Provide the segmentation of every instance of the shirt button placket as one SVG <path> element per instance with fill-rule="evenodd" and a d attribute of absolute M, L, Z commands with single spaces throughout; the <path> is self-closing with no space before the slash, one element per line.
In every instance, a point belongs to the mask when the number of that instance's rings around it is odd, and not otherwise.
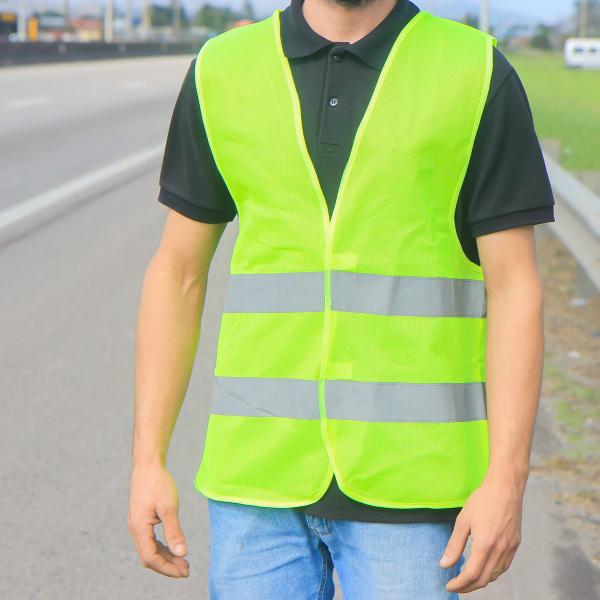
<path fill-rule="evenodd" d="M 330 54 L 331 57 L 334 62 L 338 62 L 342 61 L 342 52 L 338 49 L 334 48 Z M 334 107 L 338 106 L 339 102 L 339 98 L 336 96 L 331 96 L 328 102 L 329 106 L 334 108 Z"/>

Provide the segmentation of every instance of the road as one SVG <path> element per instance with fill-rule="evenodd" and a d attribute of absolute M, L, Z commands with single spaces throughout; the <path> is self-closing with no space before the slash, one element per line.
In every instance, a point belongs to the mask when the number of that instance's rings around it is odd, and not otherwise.
<path fill-rule="evenodd" d="M 193 489 L 193 480 L 201 455 L 205 425 L 209 410 L 214 351 L 228 260 L 236 226 L 229 225 L 212 266 L 196 367 L 171 445 L 168 463 L 179 485 L 182 522 L 189 542 L 190 578 L 172 580 L 140 567 L 125 526 L 126 518 L 132 418 L 132 384 L 135 319 L 144 270 L 157 244 L 167 209 L 156 201 L 160 152 L 128 162 L 131 157 L 164 144 L 171 109 L 191 56 L 11 68 L 0 71 L 0 146 L 0 223 L 3 212 L 58 189 L 45 210 L 31 212 L 0 230 L 0 341 L 0 383 L 3 417 L 0 421 L 0 454 L 3 458 L 0 525 L 5 541 L 0 570 L 0 599 L 206 599 L 208 528 L 205 499 Z M 552 483 L 533 472 L 527 489 L 523 543 L 510 571 L 489 588 L 467 596 L 487 600 L 592 600 L 600 597 L 600 574 L 582 554 L 576 533 L 562 525 L 560 505 L 553 500 L 555 490 Z M 542 408 L 535 443 L 535 455 L 543 455 L 553 443 Z M 66 185 L 106 167 L 102 174 L 79 186 Z"/>

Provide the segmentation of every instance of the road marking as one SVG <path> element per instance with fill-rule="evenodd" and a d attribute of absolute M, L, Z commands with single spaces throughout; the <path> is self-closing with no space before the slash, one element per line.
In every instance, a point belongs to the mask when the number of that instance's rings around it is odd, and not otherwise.
<path fill-rule="evenodd" d="M 7 103 L 7 108 L 13 108 L 18 109 L 46 103 L 49 101 L 49 98 L 45 96 L 37 96 L 39 97 L 34 97 L 17 100 Z"/>
<path fill-rule="evenodd" d="M 49 207 L 57 204 L 71 197 L 81 193 L 104 181 L 109 180 L 123 173 L 150 162 L 161 155 L 164 148 L 162 144 L 129 156 L 85 175 L 28 199 L 10 208 L 0 212 L 0 231 L 25 219 Z"/>

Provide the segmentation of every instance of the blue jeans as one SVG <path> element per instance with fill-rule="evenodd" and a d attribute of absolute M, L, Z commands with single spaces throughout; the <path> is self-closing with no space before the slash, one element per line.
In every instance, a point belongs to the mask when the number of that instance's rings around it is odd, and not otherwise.
<path fill-rule="evenodd" d="M 289 508 L 269 508 L 217 501 L 208 499 L 211 536 L 209 578 L 210 600 L 331 600 L 334 595 L 333 566 L 337 570 L 344 600 L 458 600 L 458 595 L 444 590 L 448 580 L 457 575 L 465 559 L 464 554 L 457 563 L 448 569 L 441 568 L 438 563 L 452 531 L 453 522 L 390 524 L 328 519 L 311 516 Z"/>

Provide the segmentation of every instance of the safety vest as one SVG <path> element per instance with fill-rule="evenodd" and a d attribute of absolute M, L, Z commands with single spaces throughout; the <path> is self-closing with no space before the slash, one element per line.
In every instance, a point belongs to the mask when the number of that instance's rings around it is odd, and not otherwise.
<path fill-rule="evenodd" d="M 421 10 L 403 29 L 392 46 L 358 130 L 340 184 L 331 218 L 303 136 L 300 103 L 280 37 L 280 9 L 267 18 L 216 36 L 203 45 L 197 56 L 196 85 L 208 140 L 218 168 L 237 207 L 239 221 L 217 346 L 213 401 L 202 458 L 195 477 L 195 488 L 209 498 L 270 507 L 291 507 L 315 503 L 327 489 L 334 474 L 342 491 L 357 501 L 381 507 L 460 507 L 483 479 L 489 462 L 485 386 L 486 294 L 481 267 L 465 256 L 455 229 L 455 208 L 489 90 L 495 37 Z"/>

